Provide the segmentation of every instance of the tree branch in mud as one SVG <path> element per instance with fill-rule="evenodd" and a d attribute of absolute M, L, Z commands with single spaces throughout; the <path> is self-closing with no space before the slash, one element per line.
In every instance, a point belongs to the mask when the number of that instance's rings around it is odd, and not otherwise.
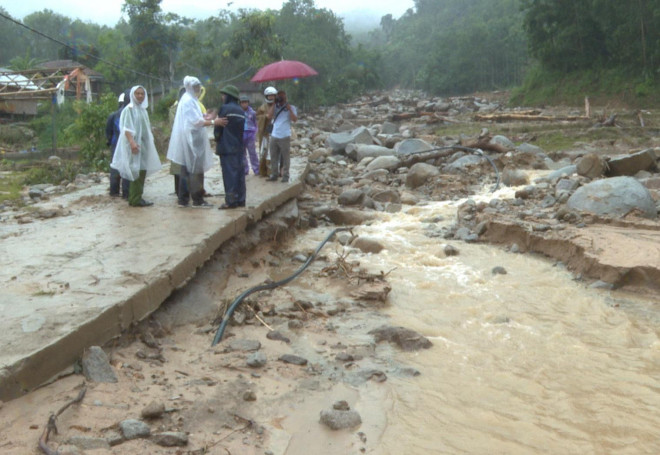
<path fill-rule="evenodd" d="M 424 162 L 430 160 L 450 156 L 457 151 L 453 149 L 445 149 L 443 150 L 439 150 L 426 153 L 421 153 L 410 156 L 402 161 L 402 166 L 406 167 L 410 167 L 415 164 L 420 162 Z"/>
<path fill-rule="evenodd" d="M 52 450 L 48 445 L 48 439 L 51 432 L 57 434 L 58 432 L 56 424 L 57 417 L 63 413 L 67 408 L 74 404 L 79 403 L 82 401 L 86 393 L 86 388 L 84 385 L 77 397 L 59 409 L 56 414 L 51 414 L 47 424 L 39 440 L 38 447 L 45 455 L 58 455 L 58 450 Z"/>
<path fill-rule="evenodd" d="M 488 135 L 475 139 L 465 140 L 461 140 L 461 145 L 466 147 L 479 149 L 491 151 L 499 153 L 506 153 L 509 149 L 502 145 L 497 143 L 490 142 L 490 136 Z"/>
<path fill-rule="evenodd" d="M 500 114 L 477 114 L 472 117 L 476 121 L 491 121 L 496 122 L 519 121 L 576 121 L 589 120 L 589 118 L 585 116 L 544 116 L 535 114 L 507 113 Z"/>
<path fill-rule="evenodd" d="M 395 121 L 408 120 L 415 118 L 426 117 L 431 117 L 428 121 L 430 123 L 436 123 L 440 121 L 448 123 L 461 123 L 454 119 L 444 116 L 442 116 L 434 112 L 427 112 L 421 111 L 419 112 L 404 113 L 398 114 L 393 114 L 391 117 L 391 121 Z"/>

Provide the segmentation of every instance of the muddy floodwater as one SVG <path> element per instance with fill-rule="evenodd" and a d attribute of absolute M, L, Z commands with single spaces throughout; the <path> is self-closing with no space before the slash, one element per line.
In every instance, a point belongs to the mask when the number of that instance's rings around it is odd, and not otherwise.
<path fill-rule="evenodd" d="M 377 426 L 378 441 L 370 440 L 368 453 L 387 454 L 525 454 L 536 453 L 569 454 L 658 454 L 660 446 L 657 430 L 660 426 L 660 345 L 656 328 L 658 323 L 656 303 L 621 293 L 592 289 L 555 261 L 538 256 L 512 253 L 503 248 L 445 240 L 433 234 L 455 219 L 457 203 L 435 202 L 406 209 L 358 230 L 359 234 L 377 239 L 387 248 L 378 254 L 360 256 L 361 265 L 372 271 L 390 272 L 387 278 L 392 286 L 387 305 L 381 312 L 390 318 L 389 324 L 411 328 L 432 340 L 433 348 L 414 353 L 396 351 L 386 344 L 377 346 L 381 356 L 418 369 L 422 375 L 409 378 L 390 376 L 387 382 L 361 390 L 357 409 L 367 413 L 362 420 L 370 422 L 369 409 L 381 408 L 386 416 Z M 460 250 L 458 255 L 446 256 L 443 249 L 448 242 Z M 301 244 L 323 237 L 313 231 L 297 241 Z M 349 338 L 357 326 L 348 323 L 338 330 Z M 486 201 L 494 195 L 484 194 Z"/>

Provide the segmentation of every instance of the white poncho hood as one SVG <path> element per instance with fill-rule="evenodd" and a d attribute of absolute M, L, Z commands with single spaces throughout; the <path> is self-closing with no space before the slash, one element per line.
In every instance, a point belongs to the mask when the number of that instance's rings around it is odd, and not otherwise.
<path fill-rule="evenodd" d="M 187 76 L 183 79 L 185 91 L 178 103 L 167 154 L 167 158 L 173 162 L 186 167 L 189 173 L 199 174 L 207 171 L 213 166 L 213 156 L 203 114 L 193 87 L 202 83 L 195 77 Z"/>

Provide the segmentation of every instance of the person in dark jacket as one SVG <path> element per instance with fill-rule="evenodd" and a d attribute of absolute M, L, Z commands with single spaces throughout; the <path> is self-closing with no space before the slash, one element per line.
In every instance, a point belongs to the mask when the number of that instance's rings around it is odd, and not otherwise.
<path fill-rule="evenodd" d="M 118 109 L 109 116 L 106 123 L 105 133 L 107 141 L 106 145 L 110 147 L 111 152 L 110 163 L 114 156 L 115 151 L 120 132 L 119 125 L 119 121 L 122 110 L 130 103 L 130 89 L 119 95 L 118 102 Z M 110 168 L 110 183 L 109 194 L 113 197 L 120 197 L 120 185 L 121 187 L 121 195 L 124 199 L 128 199 L 129 187 L 130 181 L 121 178 L 120 174 L 116 169 Z"/>
<path fill-rule="evenodd" d="M 225 202 L 218 209 L 232 209 L 238 207 L 245 207 L 246 203 L 245 162 L 244 144 L 243 140 L 245 119 L 245 112 L 238 103 L 239 91 L 234 85 L 227 85 L 220 90 L 223 96 L 223 105 L 219 108 L 218 117 L 226 120 L 224 126 L 217 126 L 213 129 L 216 142 L 216 154 L 219 155 L 225 191 Z"/>

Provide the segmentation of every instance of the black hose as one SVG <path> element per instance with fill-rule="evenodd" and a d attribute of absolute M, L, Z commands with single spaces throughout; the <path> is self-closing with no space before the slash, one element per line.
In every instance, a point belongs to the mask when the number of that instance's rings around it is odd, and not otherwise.
<path fill-rule="evenodd" d="M 308 267 L 325 244 L 336 232 L 353 229 L 348 227 L 334 229 L 318 247 L 315 251 L 299 269 L 291 276 L 282 280 L 257 286 L 249 289 L 238 296 L 229 306 L 217 331 L 213 341 L 212 346 L 217 345 L 221 340 L 227 325 L 233 313 L 243 300 L 248 296 L 258 291 L 273 289 L 287 284 L 298 276 Z M 491 190 L 492 193 L 499 188 L 500 182 L 500 175 L 496 165 L 490 157 L 484 154 L 482 150 L 468 147 L 453 145 L 455 146 L 448 146 L 438 147 L 418 152 L 411 153 L 410 155 L 425 153 L 440 150 L 446 150 L 455 149 L 477 154 L 487 159 L 494 169 L 496 174 L 496 183 Z"/>
<path fill-rule="evenodd" d="M 227 325 L 233 313 L 242 301 L 248 296 L 259 291 L 271 289 L 288 284 L 303 272 L 308 267 L 318 254 L 322 248 L 337 232 L 342 231 L 351 230 L 353 227 L 341 227 L 333 230 L 319 245 L 312 255 L 310 255 L 304 264 L 292 275 L 280 281 L 264 284 L 248 289 L 241 294 L 231 303 L 226 312 L 213 340 L 212 345 L 213 346 L 217 345 L 221 340 Z"/>
<path fill-rule="evenodd" d="M 496 176 L 496 182 L 491 191 L 492 192 L 496 191 L 499 187 L 500 183 L 500 176 L 499 171 L 493 160 L 489 156 L 485 155 L 481 149 L 477 149 L 463 146 L 453 145 L 455 146 L 448 146 L 438 147 L 418 152 L 414 152 L 408 155 L 414 155 L 436 151 L 441 150 L 448 150 L 455 149 L 477 154 L 487 159 L 494 169 Z"/>

